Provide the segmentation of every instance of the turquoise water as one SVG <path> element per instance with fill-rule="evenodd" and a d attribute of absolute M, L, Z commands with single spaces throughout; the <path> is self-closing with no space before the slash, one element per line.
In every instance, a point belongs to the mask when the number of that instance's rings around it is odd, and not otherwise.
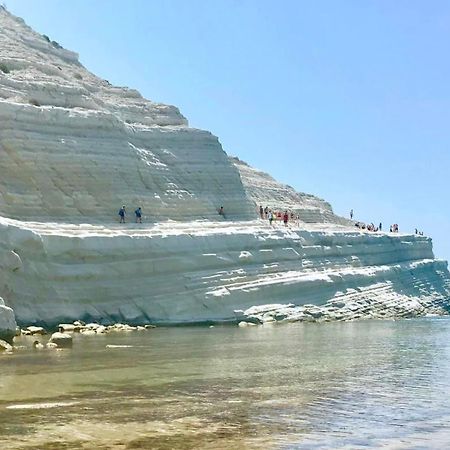
<path fill-rule="evenodd" d="M 32 351 L 30 338 L 23 338 L 17 343 L 25 347 L 11 355 L 0 355 L 0 449 L 168 449 L 177 448 L 232 449 L 399 448 L 403 449 L 450 448 L 450 318 L 428 318 L 416 320 L 313 324 L 298 324 L 244 328 L 230 327 L 159 328 L 143 332 L 119 333 L 92 337 L 75 335 L 73 349 Z"/>

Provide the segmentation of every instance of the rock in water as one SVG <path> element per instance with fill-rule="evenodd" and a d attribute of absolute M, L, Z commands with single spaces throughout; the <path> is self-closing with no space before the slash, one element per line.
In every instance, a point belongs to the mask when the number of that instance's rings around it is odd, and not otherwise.
<path fill-rule="evenodd" d="M 12 345 L 11 345 L 7 342 L 3 340 L 0 340 L 0 352 L 4 352 L 3 351 L 7 352 L 11 352 L 13 349 Z"/>
<path fill-rule="evenodd" d="M 51 343 L 55 344 L 60 348 L 68 348 L 72 347 L 73 341 L 73 339 L 71 335 L 67 333 L 61 332 L 57 332 L 53 333 L 49 341 L 49 343 Z"/>
<path fill-rule="evenodd" d="M 387 315 L 405 316 L 449 311 L 450 277 L 446 262 L 434 259 L 431 240 L 424 236 L 362 232 L 334 213 L 328 203 L 309 194 L 301 194 L 240 161 L 228 158 L 217 138 L 207 131 L 191 128 L 176 107 L 145 100 L 136 90 L 115 86 L 87 71 L 78 60 L 78 55 L 45 38 L 0 7 L 0 294 L 7 298 L 8 307 L 0 305 L 0 332 L 16 329 L 12 307 L 19 323 L 40 323 L 52 326 L 80 319 L 105 325 L 116 323 L 172 323 L 230 321 L 270 323 L 274 320 L 324 321 Z M 279 210 L 291 210 L 300 216 L 301 229 L 296 220 L 285 227 L 275 221 L 272 227 L 260 219 L 254 202 Z M 268 303 L 295 305 L 242 318 L 233 312 Z M 130 224 L 136 207 L 142 207 L 144 224 Z M 127 224 L 117 224 L 120 206 L 127 205 Z M 320 308 L 333 299 L 346 305 L 338 310 Z M 98 327 L 82 329 L 91 334 L 103 328 Z M 134 328 L 112 327 L 123 332 Z M 318 307 L 301 309 L 309 303 Z"/>

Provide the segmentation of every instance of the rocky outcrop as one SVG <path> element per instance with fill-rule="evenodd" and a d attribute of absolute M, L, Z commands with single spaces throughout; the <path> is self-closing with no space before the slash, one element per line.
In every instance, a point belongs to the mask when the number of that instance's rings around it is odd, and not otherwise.
<path fill-rule="evenodd" d="M 14 313 L 10 307 L 6 306 L 4 300 L 0 296 L 0 339 L 5 340 L 11 342 L 16 333 L 17 326 Z"/>

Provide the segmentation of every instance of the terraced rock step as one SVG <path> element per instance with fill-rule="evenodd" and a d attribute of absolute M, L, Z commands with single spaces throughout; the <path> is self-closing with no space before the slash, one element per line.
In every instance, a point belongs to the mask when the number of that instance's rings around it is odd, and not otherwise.
<path fill-rule="evenodd" d="M 270 227 L 266 222 L 218 222 L 166 223 L 153 226 L 136 224 L 109 229 L 105 226 L 29 223 L 5 219 L 0 222 L 1 253 L 6 254 L 11 247 L 21 262 L 20 267 L 0 270 L 0 284 L 7 291 L 9 304 L 14 308 L 18 322 L 50 325 L 79 319 L 104 323 L 176 323 L 238 320 L 235 311 L 267 303 L 267 299 L 283 304 L 288 302 L 298 307 L 307 304 L 321 305 L 336 299 L 354 304 L 379 295 L 405 304 L 415 299 L 425 305 L 435 304 L 442 310 L 448 307 L 450 280 L 445 262 L 434 260 L 430 239 L 423 236 L 376 233 L 370 234 L 343 227 L 329 226 L 329 230 L 317 229 L 318 225 L 299 228 Z"/>

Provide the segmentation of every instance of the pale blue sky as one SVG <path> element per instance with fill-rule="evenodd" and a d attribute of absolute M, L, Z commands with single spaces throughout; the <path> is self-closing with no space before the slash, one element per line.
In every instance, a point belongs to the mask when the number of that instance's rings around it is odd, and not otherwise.
<path fill-rule="evenodd" d="M 450 1 L 382 0 L 122 0 L 10 0 L 5 2 L 10 11 L 24 18 L 29 25 L 81 55 L 81 61 L 87 68 L 115 84 L 133 87 L 152 100 L 177 105 L 193 126 L 209 130 L 218 136 L 225 150 L 300 190 L 318 195 L 331 202 L 336 212 L 345 215 L 353 208 L 357 218 L 368 222 L 399 223 L 401 231 L 412 231 L 416 226 L 433 237 L 437 256 L 450 259 L 450 228 L 448 174 L 450 168 L 449 139 L 450 107 Z"/>

